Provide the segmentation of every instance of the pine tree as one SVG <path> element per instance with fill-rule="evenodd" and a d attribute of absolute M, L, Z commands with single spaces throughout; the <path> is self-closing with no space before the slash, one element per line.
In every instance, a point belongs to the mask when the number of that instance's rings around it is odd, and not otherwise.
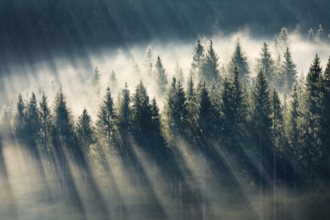
<path fill-rule="evenodd" d="M 34 151 L 37 147 L 36 144 L 37 144 L 37 140 L 39 140 L 40 131 L 41 127 L 40 115 L 39 114 L 38 105 L 36 97 L 34 93 L 32 93 L 29 104 L 28 103 L 26 115 L 27 128 L 26 126 L 27 131 L 28 143 L 32 149 L 33 147 Z"/>
<path fill-rule="evenodd" d="M 267 43 L 264 43 L 260 54 L 260 58 L 258 59 L 257 60 L 257 67 L 256 69 L 258 73 L 262 71 L 269 83 L 273 84 L 275 79 L 276 79 L 275 75 L 275 71 L 274 62 L 271 56 L 271 54 L 269 50 L 268 45 Z"/>
<path fill-rule="evenodd" d="M 242 79 L 247 80 L 249 75 L 249 66 L 247 61 L 247 57 L 244 54 L 241 47 L 239 40 L 237 40 L 235 50 L 233 54 L 231 59 L 229 71 L 232 73 L 234 73 L 236 67 L 238 70 L 239 74 L 239 78 Z"/>
<path fill-rule="evenodd" d="M 237 110 L 234 101 L 235 103 L 234 94 L 234 89 L 232 83 L 226 78 L 223 82 L 222 86 L 221 105 L 222 126 L 222 132 L 223 138 L 228 144 L 232 144 L 234 137 L 233 137 L 235 131 L 233 125 L 236 121 L 235 115 L 235 110 Z"/>
<path fill-rule="evenodd" d="M 153 68 L 153 55 L 152 48 L 150 47 L 148 47 L 146 51 L 144 62 L 145 70 L 148 75 L 148 76 L 152 76 Z"/>
<path fill-rule="evenodd" d="M 171 135 L 184 135 L 186 134 L 187 126 L 187 121 L 188 113 L 186 103 L 186 96 L 182 86 L 180 82 L 177 83 L 176 78 L 173 78 L 172 81 L 168 96 L 166 109 L 166 113 L 167 123 L 171 133 Z"/>
<path fill-rule="evenodd" d="M 147 92 L 145 87 L 141 81 L 137 87 L 136 88 L 134 96 L 133 94 L 132 105 L 132 122 L 133 134 L 138 138 L 142 138 L 146 137 L 151 133 L 152 129 L 152 119 L 151 121 L 152 115 L 151 106 Z"/>
<path fill-rule="evenodd" d="M 243 132 L 243 130 L 245 126 L 247 118 L 247 106 L 246 99 L 244 96 L 243 88 L 240 80 L 239 79 L 239 71 L 236 67 L 234 70 L 234 79 L 233 84 L 234 94 L 234 106 L 233 108 L 235 116 L 234 124 L 234 128 L 236 132 Z"/>
<path fill-rule="evenodd" d="M 86 109 L 84 109 L 81 115 L 78 117 L 77 128 L 76 128 L 79 141 L 80 141 L 81 146 L 85 151 L 92 143 L 93 145 L 96 141 L 93 124 L 91 118 Z"/>
<path fill-rule="evenodd" d="M 110 87 L 114 89 L 116 89 L 118 85 L 118 80 L 116 74 L 116 73 L 113 69 L 111 72 L 109 82 L 110 80 Z"/>
<path fill-rule="evenodd" d="M 151 140 L 150 140 L 153 147 L 153 155 L 154 157 L 160 154 L 161 154 L 161 147 L 164 147 L 165 141 L 163 137 L 161 126 L 161 119 L 158 106 L 155 98 L 153 98 L 151 102 L 151 115 L 152 133 Z"/>
<path fill-rule="evenodd" d="M 320 42 L 323 38 L 323 31 L 324 33 L 323 28 L 321 24 L 319 24 L 319 27 L 315 35 L 315 40 L 316 42 Z"/>
<path fill-rule="evenodd" d="M 220 82 L 220 74 L 218 68 L 219 64 L 218 63 L 219 58 L 215 51 L 214 52 L 213 43 L 211 39 L 210 41 L 209 48 L 208 48 L 204 63 L 203 70 L 203 80 L 206 80 L 206 82 L 214 82 L 217 84 L 221 83 Z"/>
<path fill-rule="evenodd" d="M 292 93 L 291 98 L 292 99 L 290 104 L 289 121 L 288 126 L 289 124 L 288 133 L 288 138 L 290 146 L 292 151 L 296 152 L 299 144 L 299 131 L 298 122 L 300 114 L 299 111 L 299 101 L 297 85 L 295 84 L 294 84 Z"/>
<path fill-rule="evenodd" d="M 310 28 L 307 33 L 307 39 L 310 40 L 314 40 L 315 39 L 314 32 L 312 28 Z"/>
<path fill-rule="evenodd" d="M 73 121 L 71 113 L 68 107 L 67 108 L 66 98 L 63 93 L 62 89 L 61 87 L 57 94 L 55 99 L 54 118 L 54 124 L 56 131 L 57 136 L 56 137 L 60 143 L 64 143 L 68 145 L 68 146 L 72 148 L 76 146 L 76 139 L 74 131 Z"/>
<path fill-rule="evenodd" d="M 176 63 L 175 72 L 175 78 L 179 79 L 177 80 L 180 81 L 183 85 L 184 81 L 184 77 L 182 69 L 180 67 L 178 62 Z"/>
<path fill-rule="evenodd" d="M 151 102 L 151 114 L 152 124 L 152 128 L 153 132 L 157 135 L 161 134 L 161 129 L 160 118 L 159 109 L 155 98 L 153 98 Z"/>
<path fill-rule="evenodd" d="M 285 50 L 285 49 L 289 47 L 289 35 L 288 31 L 286 27 L 282 27 L 280 32 L 277 37 L 276 35 L 275 37 L 275 46 L 278 52 L 282 54 Z"/>
<path fill-rule="evenodd" d="M 157 60 L 157 61 L 155 65 L 155 72 L 158 85 L 160 93 L 163 94 L 166 92 L 168 81 L 166 72 L 162 64 L 160 57 L 158 55 Z"/>
<path fill-rule="evenodd" d="M 117 115 L 115 114 L 115 110 L 113 100 L 109 86 L 106 90 L 106 93 L 104 98 L 101 104 L 99 112 L 97 116 L 97 120 L 96 125 L 98 133 L 100 137 L 105 139 L 108 143 L 108 144 L 112 143 L 116 140 L 117 122 Z"/>
<path fill-rule="evenodd" d="M 204 52 L 204 48 L 201 43 L 199 37 L 197 40 L 197 44 L 194 48 L 193 55 L 193 61 L 191 65 L 191 76 L 195 79 L 201 79 L 203 75 L 204 58 L 205 58 Z"/>
<path fill-rule="evenodd" d="M 48 105 L 48 101 L 46 96 L 43 92 L 42 98 L 39 104 L 39 110 L 41 126 L 40 133 L 41 145 L 44 150 L 50 150 L 51 144 L 51 133 L 53 128 L 52 121 L 52 117 L 50 109 Z"/>
<path fill-rule="evenodd" d="M 24 140 L 26 137 L 26 133 L 25 135 L 26 129 L 26 107 L 23 99 L 21 94 L 20 92 L 18 96 L 17 107 L 17 112 L 15 118 L 15 126 L 16 134 L 21 141 L 25 141 Z"/>
<path fill-rule="evenodd" d="M 234 78 L 232 82 L 226 79 L 223 85 L 221 100 L 222 105 L 221 106 L 222 124 L 223 122 L 222 130 L 224 139 L 226 139 L 227 143 L 231 144 L 237 144 L 238 140 L 242 137 L 245 129 L 247 113 L 247 107 L 245 103 L 241 85 L 239 78 L 238 68 L 234 68 Z"/>
<path fill-rule="evenodd" d="M 284 80 L 283 90 L 286 91 L 290 91 L 296 79 L 297 75 L 296 66 L 293 62 L 290 50 L 287 48 L 284 54 L 284 61 L 282 65 L 282 71 L 283 71 L 281 75 L 283 76 Z"/>
<path fill-rule="evenodd" d="M 125 138 L 129 131 L 131 122 L 131 103 L 130 92 L 128 88 L 127 83 L 125 83 L 125 88 L 122 90 L 119 102 L 119 125 L 119 129 L 123 137 L 121 138 Z"/>
<path fill-rule="evenodd" d="M 267 159 L 267 156 L 264 155 L 268 153 L 271 147 L 271 128 L 272 124 L 271 115 L 272 111 L 269 93 L 268 84 L 265 76 L 262 71 L 258 73 L 253 89 L 252 87 L 252 97 L 251 122 L 254 129 L 255 134 L 256 138 L 256 143 L 258 143 L 258 147 L 257 152 L 262 160 Z"/>
<path fill-rule="evenodd" d="M 197 94 L 195 90 L 193 81 L 192 77 L 190 77 L 188 82 L 188 86 L 186 94 L 187 94 L 186 105 L 187 111 L 187 115 L 190 117 L 187 117 L 188 131 L 188 137 L 192 138 L 196 137 L 197 133 L 198 129 L 199 131 L 198 124 L 198 118 L 199 106 Z"/>
<path fill-rule="evenodd" d="M 199 96 L 199 109 L 198 122 L 200 130 L 201 135 L 204 137 L 209 137 L 214 136 L 214 133 L 215 131 L 211 129 L 210 124 L 212 124 L 213 123 L 211 114 L 212 108 L 211 100 L 207 88 L 205 81 L 201 86 Z"/>
<path fill-rule="evenodd" d="M 306 96 L 307 108 L 305 114 L 307 125 L 307 129 L 305 142 L 305 146 L 303 158 L 304 158 L 303 165 L 305 169 L 308 176 L 311 177 L 317 174 L 321 168 L 324 164 L 324 153 L 322 147 L 321 132 L 322 101 L 322 73 L 322 69 L 320 65 L 320 60 L 317 54 L 310 68 L 307 76 L 306 85 Z"/>
<path fill-rule="evenodd" d="M 325 70 L 323 74 L 323 93 L 324 95 L 322 101 L 323 112 L 322 113 L 322 128 L 321 133 L 322 131 L 321 137 L 324 151 L 325 151 L 326 164 L 328 171 L 330 168 L 330 134 L 330 85 L 330 56 Z"/>
<path fill-rule="evenodd" d="M 272 129 L 273 143 L 274 147 L 278 149 L 278 150 L 282 150 L 284 149 L 280 149 L 284 146 L 284 138 L 283 133 L 284 135 L 284 123 L 283 112 L 280 99 L 276 90 L 276 89 L 273 90 L 272 101 Z"/>

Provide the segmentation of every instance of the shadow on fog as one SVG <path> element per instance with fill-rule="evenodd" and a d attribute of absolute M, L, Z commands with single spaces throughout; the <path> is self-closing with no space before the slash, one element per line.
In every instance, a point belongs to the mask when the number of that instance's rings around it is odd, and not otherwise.
<path fill-rule="evenodd" d="M 317 204 L 321 208 L 319 212 L 327 213 L 324 204 L 329 200 L 326 194 L 322 196 L 316 193 L 304 195 L 297 195 L 279 185 L 274 200 L 274 194 L 271 190 L 273 181 L 270 172 L 267 177 L 256 175 L 258 171 L 257 164 L 253 164 L 254 157 L 243 151 L 238 155 L 234 156 L 225 146 L 206 140 L 202 140 L 197 145 L 179 139 L 175 146 L 169 147 L 162 143 L 128 135 L 120 146 L 95 146 L 99 154 L 107 154 L 107 161 L 93 161 L 103 167 L 105 174 L 101 176 L 86 152 L 72 148 L 64 143 L 56 142 L 55 147 L 50 152 L 40 151 L 36 152 L 23 143 L 19 144 L 14 136 L 9 135 L 0 150 L 0 159 L 1 185 L 3 189 L 1 196 L 5 196 L 7 202 L 0 205 L 1 216 L 6 216 L 10 219 L 69 219 L 161 219 L 215 219 L 219 218 L 240 219 L 255 219 L 259 217 L 274 219 L 278 218 L 285 219 L 308 219 L 308 216 L 318 216 L 315 212 Z M 296 213 L 303 207 L 305 216 Z M 115 153 L 108 154 L 109 148 L 114 149 Z M 263 183 L 259 185 L 259 178 L 264 178 Z M 260 195 L 260 186 L 264 189 Z M 19 180 L 25 184 L 20 186 Z M 316 204 L 311 204 L 313 200 Z"/>

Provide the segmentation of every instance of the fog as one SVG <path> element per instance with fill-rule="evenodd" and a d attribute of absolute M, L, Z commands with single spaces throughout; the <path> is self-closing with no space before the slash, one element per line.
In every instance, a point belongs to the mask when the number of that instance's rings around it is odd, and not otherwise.
<path fill-rule="evenodd" d="M 61 86 L 75 115 L 80 113 L 84 107 L 85 107 L 95 115 L 100 100 L 105 92 L 106 87 L 110 86 L 116 101 L 117 93 L 123 88 L 126 81 L 131 90 L 134 90 L 136 85 L 142 80 L 146 86 L 151 97 L 158 96 L 157 90 L 157 86 L 147 73 L 145 62 L 145 56 L 147 48 L 152 48 L 152 57 L 151 61 L 154 66 L 157 56 L 160 56 L 167 74 L 170 83 L 172 77 L 175 76 L 175 71 L 177 64 L 182 69 L 185 79 L 187 79 L 190 71 L 193 49 L 196 43 L 195 41 L 183 41 L 164 43 L 158 41 L 154 41 L 147 44 L 134 45 L 130 48 L 126 49 L 119 48 L 115 49 L 106 47 L 96 53 L 92 51 L 88 52 L 86 57 L 73 54 L 67 56 L 54 56 L 50 59 L 40 60 L 38 62 L 22 63 L 17 62 L 9 67 L 7 72 L 3 75 L 2 80 L 1 95 L 0 99 L 2 106 L 10 106 L 15 104 L 18 93 L 22 93 L 23 98 L 27 98 L 33 91 L 39 99 L 44 91 L 49 98 L 49 100 L 53 100 L 55 94 Z M 251 36 L 248 29 L 229 35 L 224 34 L 219 31 L 212 38 L 200 37 L 203 45 L 207 50 L 210 38 L 212 40 L 215 49 L 219 57 L 219 67 L 222 75 L 226 75 L 222 71 L 227 69 L 237 41 L 240 41 L 243 51 L 248 59 L 251 75 L 255 75 L 255 70 L 256 60 L 259 56 L 263 42 L 265 42 L 270 45 L 270 49 L 274 60 L 279 56 L 283 57 L 283 49 L 275 48 L 274 38 L 255 38 Z M 316 54 L 321 58 L 321 64 L 324 68 L 330 55 L 329 52 L 330 47 L 328 43 L 321 41 L 318 42 L 307 40 L 305 36 L 301 36 L 297 31 L 294 30 L 289 33 L 289 40 L 288 44 L 292 53 L 293 59 L 297 66 L 297 70 L 299 74 L 306 74 Z M 100 82 L 97 86 L 93 84 L 93 76 L 96 66 L 100 74 Z M 118 84 L 114 86 L 110 82 L 110 77 L 113 70 L 116 74 Z M 162 106 L 162 102 L 158 102 Z"/>
<path fill-rule="evenodd" d="M 325 205 L 330 195 L 314 192 L 307 192 L 301 195 L 288 189 L 284 184 L 274 182 L 274 190 L 259 190 L 255 181 L 241 173 L 237 161 L 212 142 L 212 152 L 203 152 L 190 146 L 183 140 L 178 140 L 177 151 L 181 156 L 170 162 L 180 165 L 178 169 L 182 175 L 175 181 L 162 173 L 161 167 L 134 143 L 130 150 L 135 159 L 127 168 L 124 159 L 114 149 L 93 145 L 88 153 L 87 162 L 89 170 L 81 170 L 67 151 L 64 156 L 66 160 L 65 173 L 61 168 L 64 159 L 55 157 L 53 164 L 41 156 L 41 163 L 34 160 L 20 143 L 10 135 L 10 131 L 2 128 L 2 142 L 0 164 L 0 188 L 7 189 L 0 191 L 1 204 L 0 215 L 7 219 L 157 219 L 309 219 L 327 212 Z M 148 43 L 135 44 L 128 48 L 105 47 L 96 51 L 90 50 L 83 56 L 74 54 L 53 56 L 28 63 L 17 62 L 7 67 L 7 72 L 3 75 L 0 93 L 1 115 L 8 111 L 15 114 L 17 97 L 20 92 L 24 99 L 28 100 L 32 92 L 36 93 L 38 100 L 44 92 L 53 107 L 55 93 L 62 88 L 75 118 L 86 108 L 95 119 L 107 87 L 109 86 L 116 102 L 119 93 L 126 83 L 133 94 L 137 84 L 142 80 L 151 97 L 157 97 L 157 101 L 162 109 L 165 97 L 160 95 L 154 79 L 148 75 L 146 67 L 146 49 L 152 48 L 152 63 L 155 64 L 157 56 L 161 58 L 169 80 L 174 76 L 178 64 L 182 70 L 186 83 L 189 75 L 193 51 L 196 41 L 175 41 L 166 43 L 156 40 Z M 274 61 L 284 53 L 283 48 L 276 47 L 273 38 L 257 38 L 251 35 L 248 28 L 229 35 L 217 30 L 212 37 L 200 37 L 202 43 L 207 49 L 210 38 L 219 57 L 220 69 L 226 71 L 238 39 L 248 60 L 252 78 L 255 74 L 256 62 L 264 42 L 269 43 Z M 297 31 L 291 29 L 288 44 L 299 74 L 306 74 L 316 54 L 321 57 L 321 64 L 324 68 L 329 58 L 330 45 L 322 41 L 317 42 L 308 40 Z M 96 67 L 100 74 L 100 81 L 96 83 L 93 79 Z M 116 73 L 117 85 L 110 81 L 112 71 Z M 256 155 L 248 155 L 251 163 L 256 162 Z M 325 185 L 322 192 L 329 191 Z M 266 178 L 271 174 L 265 173 Z M 220 165 L 215 161 L 221 161 Z"/>

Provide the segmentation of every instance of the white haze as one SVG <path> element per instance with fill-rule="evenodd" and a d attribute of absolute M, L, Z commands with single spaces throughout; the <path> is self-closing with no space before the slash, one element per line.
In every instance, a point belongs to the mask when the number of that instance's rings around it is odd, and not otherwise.
<path fill-rule="evenodd" d="M 104 94 L 106 87 L 110 85 L 109 80 L 111 71 L 115 70 L 118 81 L 118 88 L 111 88 L 115 101 L 117 101 L 118 93 L 124 86 L 124 83 L 127 82 L 132 94 L 137 84 L 142 80 L 148 90 L 150 97 L 158 97 L 156 83 L 147 75 L 144 63 L 146 48 L 151 47 L 153 54 L 153 65 L 156 61 L 157 56 L 159 55 L 168 74 L 169 84 L 175 72 L 175 68 L 178 63 L 184 74 L 185 78 L 188 76 L 192 60 L 193 48 L 197 41 L 190 41 L 188 42 L 175 42 L 164 44 L 160 42 L 152 42 L 148 45 L 132 46 L 127 52 L 120 49 L 115 50 L 105 49 L 97 54 L 91 52 L 89 61 L 83 60 L 78 60 L 74 65 L 64 58 L 54 58 L 52 61 L 54 65 L 50 69 L 47 62 L 41 61 L 30 66 L 26 65 L 20 68 L 12 67 L 6 77 L 2 77 L 5 87 L 1 89 L 3 106 L 15 108 L 18 93 L 21 92 L 25 100 L 29 98 L 32 92 L 36 93 L 38 99 L 40 99 L 43 91 L 48 97 L 50 104 L 53 104 L 54 97 L 61 85 L 68 100 L 69 105 L 75 115 L 80 114 L 84 107 L 95 116 L 98 110 L 98 105 Z M 269 43 L 273 59 L 276 60 L 279 54 L 276 50 L 273 39 L 256 39 L 251 37 L 248 31 L 242 31 L 231 35 L 218 34 L 212 37 L 214 47 L 219 57 L 220 67 L 227 67 L 233 53 L 237 39 L 239 39 L 243 50 L 248 59 L 251 73 L 254 74 L 256 60 L 259 56 L 263 42 Z M 313 42 L 309 41 L 304 37 L 294 32 L 289 35 L 290 47 L 294 61 L 297 65 L 297 72 L 306 74 L 316 54 L 320 55 L 321 61 L 321 65 L 325 68 L 330 52 L 330 45 L 322 42 Z M 96 66 L 99 70 L 101 75 L 101 81 L 99 86 L 94 86 L 91 79 Z M 206 50 L 208 47 L 209 39 L 201 38 Z M 158 103 L 161 107 L 164 101 L 159 101 Z"/>

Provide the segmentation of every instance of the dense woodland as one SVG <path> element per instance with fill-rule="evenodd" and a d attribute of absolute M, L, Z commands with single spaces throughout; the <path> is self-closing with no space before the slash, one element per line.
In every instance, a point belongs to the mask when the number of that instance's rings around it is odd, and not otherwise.
<path fill-rule="evenodd" d="M 196 190 L 189 184 L 190 178 L 183 178 L 188 171 L 178 146 L 185 144 L 204 158 L 223 183 L 228 189 L 239 194 L 240 188 L 228 163 L 234 163 L 240 173 L 234 174 L 249 180 L 254 187 L 263 191 L 268 191 L 276 184 L 298 191 L 318 188 L 329 181 L 330 163 L 330 59 L 325 67 L 321 66 L 320 58 L 316 54 L 305 77 L 299 77 L 289 47 L 285 48 L 281 61 L 273 60 L 268 44 L 264 42 L 255 69 L 250 67 L 238 40 L 227 71 L 223 72 L 219 66 L 218 55 L 211 40 L 206 48 L 199 39 L 194 47 L 190 74 L 185 78 L 179 68 L 174 77 L 170 80 L 159 56 L 154 64 L 150 62 L 149 74 L 158 84 L 160 101 L 150 97 L 147 91 L 147 82 L 141 81 L 132 92 L 127 86 L 121 90 L 118 101 L 113 97 L 111 85 L 105 91 L 101 91 L 103 98 L 94 122 L 87 109 L 83 109 L 81 114 L 75 121 L 62 88 L 58 90 L 54 104 L 47 99 L 47 94 L 37 98 L 33 92 L 29 99 L 25 99 L 19 93 L 16 108 L 13 114 L 3 118 L 2 124 L 9 126 L 2 135 L 10 135 L 19 141 L 36 161 L 45 158 L 51 163 L 59 162 L 60 169 L 66 170 L 69 154 L 81 169 L 91 173 L 87 157 L 96 152 L 100 153 L 99 163 L 107 166 L 105 155 L 108 149 L 117 153 L 127 168 L 133 170 L 143 178 L 143 169 L 133 150 L 133 146 L 137 146 L 160 170 L 165 179 L 172 183 L 184 181 L 187 192 Z M 96 87 L 99 79 L 97 68 L 94 77 Z M 158 105 L 164 99 L 165 104 L 161 111 Z M 224 155 L 219 156 L 219 150 Z M 112 79 L 116 78 L 113 72 Z M 189 197 L 189 201 L 195 201 Z"/>

